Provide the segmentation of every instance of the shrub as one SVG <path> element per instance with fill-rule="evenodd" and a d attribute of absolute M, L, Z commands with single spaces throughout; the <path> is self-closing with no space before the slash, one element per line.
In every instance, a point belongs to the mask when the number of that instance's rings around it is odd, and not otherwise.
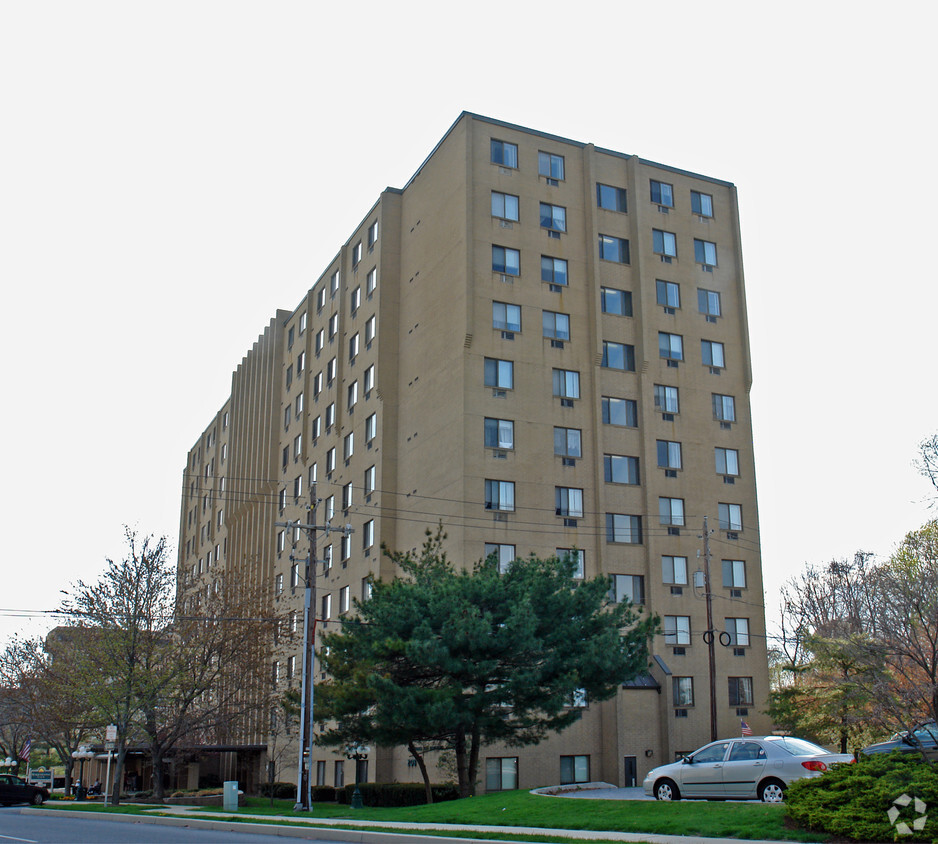
<path fill-rule="evenodd" d="M 261 784 L 260 791 L 261 796 L 266 797 L 271 797 L 271 791 L 274 799 L 288 799 L 296 797 L 296 784 L 285 782 L 278 782 L 270 783 L 266 782 Z"/>
<path fill-rule="evenodd" d="M 336 790 L 333 786 L 320 785 L 322 786 L 313 786 L 311 790 L 311 798 L 313 802 L 336 802 L 337 797 Z"/>
<path fill-rule="evenodd" d="M 396 807 L 426 804 L 425 789 L 423 783 L 360 783 L 358 787 L 362 797 L 363 805 L 371 807 Z M 454 784 L 436 784 L 431 786 L 434 802 L 442 802 L 459 798 L 458 787 Z M 337 801 L 342 804 L 349 804 L 356 785 L 352 784 L 337 790 Z"/>
<path fill-rule="evenodd" d="M 855 841 L 876 842 L 899 840 L 913 842 L 938 840 L 938 768 L 922 761 L 920 756 L 895 752 L 891 754 L 862 757 L 856 764 L 837 766 L 820 777 L 798 780 L 790 785 L 786 794 L 786 809 L 790 818 L 800 825 L 814 831 L 821 831 Z M 928 818 L 924 828 L 911 834 L 899 836 L 887 813 L 903 794 L 921 801 L 927 806 Z M 898 805 L 899 815 L 895 823 L 904 822 L 911 828 L 914 820 L 920 816 L 913 803 L 903 808 Z"/>

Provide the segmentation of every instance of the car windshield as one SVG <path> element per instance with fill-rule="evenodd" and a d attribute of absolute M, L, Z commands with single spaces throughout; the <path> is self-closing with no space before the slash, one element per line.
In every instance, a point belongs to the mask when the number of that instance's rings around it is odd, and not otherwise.
<path fill-rule="evenodd" d="M 820 746 L 805 740 L 786 736 L 771 736 L 764 740 L 771 742 L 776 747 L 794 756 L 811 756 L 830 753 L 827 750 Z"/>

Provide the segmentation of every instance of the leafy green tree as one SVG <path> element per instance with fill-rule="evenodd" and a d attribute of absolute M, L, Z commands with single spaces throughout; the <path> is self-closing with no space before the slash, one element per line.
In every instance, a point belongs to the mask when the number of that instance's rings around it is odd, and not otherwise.
<path fill-rule="evenodd" d="M 528 558 L 514 561 L 508 571 L 501 574 L 493 556 L 468 569 L 454 567 L 443 550 L 443 530 L 428 533 L 420 554 L 385 551 L 405 576 L 375 584 L 370 600 L 356 603 L 358 617 L 343 621 L 341 631 L 324 636 L 320 660 L 332 679 L 317 686 L 315 720 L 338 722 L 316 739 L 320 745 L 353 746 L 363 742 L 407 747 L 420 769 L 430 802 L 429 777 L 424 756 L 428 749 L 453 751 L 461 796 L 472 795 L 478 774 L 481 746 L 498 741 L 517 746 L 533 744 L 575 722 L 582 712 L 571 704 L 580 693 L 596 701 L 612 698 L 621 684 L 647 668 L 647 644 L 657 620 L 639 617 L 628 603 L 610 604 L 608 579 L 577 581 L 573 560 Z"/>

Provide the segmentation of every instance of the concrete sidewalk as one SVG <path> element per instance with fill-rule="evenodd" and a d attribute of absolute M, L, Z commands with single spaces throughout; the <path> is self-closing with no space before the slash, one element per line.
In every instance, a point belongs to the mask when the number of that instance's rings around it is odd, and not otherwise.
<path fill-rule="evenodd" d="M 208 811 L 198 807 L 171 806 L 160 808 L 148 808 L 145 815 L 123 815 L 102 813 L 98 816 L 114 821 L 158 823 L 228 831 L 249 830 L 253 832 L 307 840 L 322 838 L 369 844 L 451 844 L 455 841 L 467 841 L 473 844 L 491 844 L 498 839 L 475 839 L 473 833 L 557 836 L 582 840 L 616 841 L 655 844 L 779 844 L 772 840 L 734 839 L 606 831 L 552 829 L 536 827 L 466 824 L 412 823 L 346 819 L 306 818 L 247 814 L 240 810 L 236 815 L 220 811 Z M 86 818 L 87 811 L 56 810 L 58 814 Z M 564 796 L 589 796 L 590 792 L 576 792 Z M 455 839 L 452 832 L 467 833 Z M 434 832 L 444 833 L 440 837 L 434 836 Z M 621 789 L 602 789 L 608 792 Z"/>

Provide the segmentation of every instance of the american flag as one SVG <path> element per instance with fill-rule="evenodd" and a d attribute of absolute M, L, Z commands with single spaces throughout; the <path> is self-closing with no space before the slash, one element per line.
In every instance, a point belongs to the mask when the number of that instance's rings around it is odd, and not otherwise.
<path fill-rule="evenodd" d="M 753 732 L 747 723 L 743 720 L 741 720 L 741 736 L 752 736 Z"/>
<path fill-rule="evenodd" d="M 27 738 L 25 743 L 21 751 L 20 750 L 19 758 L 24 761 L 28 761 L 30 757 L 31 749 L 31 739 Z"/>

